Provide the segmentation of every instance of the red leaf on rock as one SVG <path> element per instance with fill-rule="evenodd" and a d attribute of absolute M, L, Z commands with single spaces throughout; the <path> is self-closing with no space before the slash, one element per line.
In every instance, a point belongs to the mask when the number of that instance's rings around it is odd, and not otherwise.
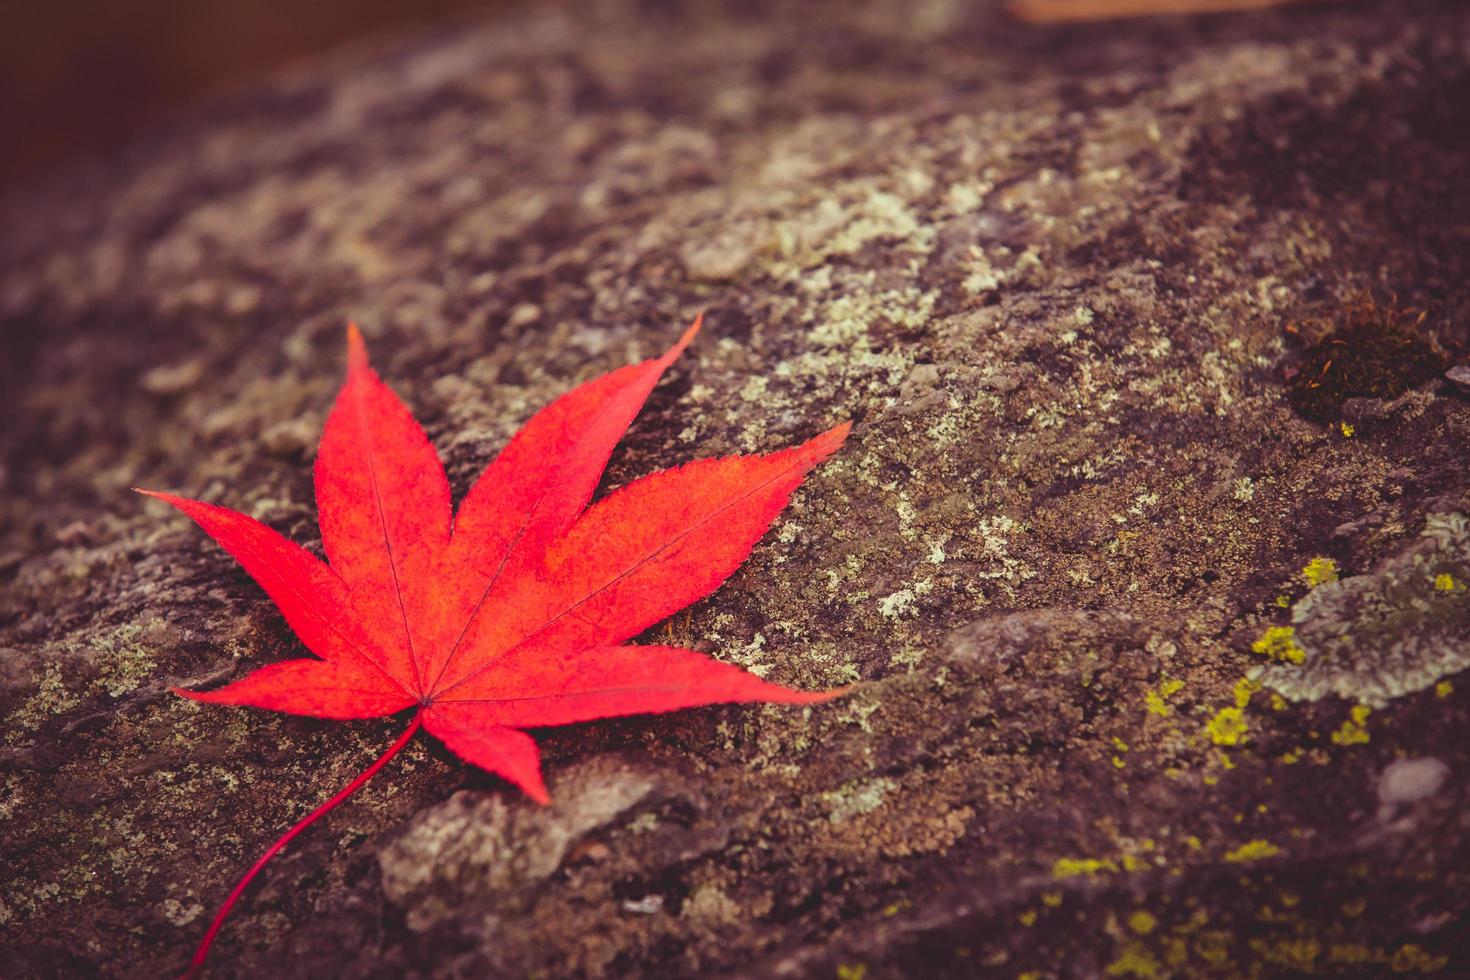
<path fill-rule="evenodd" d="M 611 453 L 659 379 L 699 331 L 698 320 L 664 356 L 621 368 L 574 389 L 535 415 L 487 468 L 454 512 L 444 469 L 417 421 L 372 369 L 358 329 L 348 330 L 348 376 L 326 424 L 314 471 L 324 562 L 243 513 L 167 494 L 147 492 L 185 512 L 257 580 L 314 658 L 272 664 L 216 691 L 177 691 L 192 699 L 336 719 L 371 718 L 417 707 L 409 732 L 354 783 L 287 833 L 242 880 L 216 919 L 190 967 L 196 973 L 230 906 L 274 851 L 368 779 L 422 725 L 462 758 L 513 782 L 539 803 L 549 803 L 534 742 L 522 729 L 730 702 L 817 703 L 842 692 L 802 692 L 783 687 L 691 650 L 623 645 L 643 630 L 717 588 L 744 560 L 807 473 L 840 447 L 850 427 L 846 422 L 800 445 L 776 453 L 702 460 L 645 477 L 587 506 Z"/>

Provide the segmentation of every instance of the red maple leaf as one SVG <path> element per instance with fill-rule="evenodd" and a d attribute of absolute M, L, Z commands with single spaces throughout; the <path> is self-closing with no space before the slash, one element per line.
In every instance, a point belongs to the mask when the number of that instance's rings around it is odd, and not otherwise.
<path fill-rule="evenodd" d="M 523 729 L 726 702 L 817 703 L 842 692 L 802 692 L 780 686 L 694 651 L 664 646 L 629 646 L 625 641 L 714 590 L 740 565 L 809 471 L 839 448 L 851 427 L 846 422 L 803 444 L 776 453 L 700 460 L 634 482 L 588 506 L 610 455 L 661 376 L 699 331 L 698 320 L 664 356 L 624 367 L 578 387 L 536 414 L 481 475 L 455 511 L 443 466 L 418 423 L 371 368 L 357 327 L 348 328 L 348 375 L 325 426 L 314 472 L 324 562 L 253 518 L 219 506 L 143 490 L 185 512 L 261 585 L 313 657 L 272 664 L 216 691 L 175 691 L 196 700 L 336 719 L 370 718 L 415 709 L 409 728 L 372 767 L 280 838 L 235 886 L 196 953 L 189 972 L 197 973 L 227 913 L 261 867 L 294 836 L 360 787 L 424 727 L 463 759 L 513 782 L 539 803 L 549 803 L 535 742 Z"/>

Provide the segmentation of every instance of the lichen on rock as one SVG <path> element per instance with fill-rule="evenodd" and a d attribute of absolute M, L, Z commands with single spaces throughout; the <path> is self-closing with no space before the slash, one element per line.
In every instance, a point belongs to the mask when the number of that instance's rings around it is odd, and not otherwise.
<path fill-rule="evenodd" d="M 291 822 L 363 768 L 394 736 L 391 722 L 332 723 L 183 702 L 169 687 L 213 685 L 302 652 L 281 617 L 225 554 L 127 489 L 162 486 L 243 510 L 316 551 L 310 454 L 337 383 L 343 322 L 354 318 L 440 453 L 458 496 L 535 409 L 596 374 L 661 351 L 700 309 L 707 325 L 613 455 L 599 495 L 681 459 L 782 447 L 846 418 L 854 432 L 720 591 L 634 642 L 688 644 L 798 688 L 859 683 L 842 701 L 811 710 L 729 706 L 538 732 L 555 803 L 543 811 L 424 740 L 285 852 L 221 936 L 220 976 L 768 976 L 1167 973 L 1184 976 L 1470 968 L 1456 925 L 1470 916 L 1465 825 L 1470 685 L 1464 678 L 1470 401 L 1412 345 L 1370 346 L 1314 421 L 1292 408 L 1292 380 L 1341 367 L 1290 328 L 1316 316 L 1341 332 L 1370 295 L 1427 311 L 1421 334 L 1458 361 L 1470 347 L 1470 48 L 1465 4 L 1297 4 L 1261 12 L 1041 28 L 1010 22 L 995 3 L 875 0 L 759 4 L 589 2 L 516 6 L 488 22 L 381 39 L 252 83 L 120 155 L 0 193 L 0 866 L 0 962 L 7 977 L 175 975 L 232 877 Z M 1399 759 L 1436 760 L 1452 775 L 1423 797 L 1439 767 L 1387 771 Z M 1415 355 L 1409 373 L 1379 371 L 1400 347 Z"/>
<path fill-rule="evenodd" d="M 1365 573 L 1318 585 L 1293 606 L 1291 617 L 1294 642 L 1300 650 L 1299 663 L 1274 663 L 1261 674 L 1262 682 L 1290 699 L 1312 701 L 1331 694 L 1381 708 L 1393 699 L 1429 688 L 1443 678 L 1470 667 L 1470 590 L 1455 586 L 1470 577 L 1470 519 L 1462 512 L 1430 513 L 1418 538 Z"/>

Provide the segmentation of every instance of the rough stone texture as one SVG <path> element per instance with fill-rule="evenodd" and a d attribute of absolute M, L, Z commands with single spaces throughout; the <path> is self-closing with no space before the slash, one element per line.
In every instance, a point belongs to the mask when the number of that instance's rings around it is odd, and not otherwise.
<path fill-rule="evenodd" d="M 1292 607 L 1292 638 L 1301 651 L 1302 663 L 1283 662 L 1273 665 L 1259 675 L 1267 686 L 1294 700 L 1316 700 L 1330 693 L 1380 708 L 1393 698 L 1427 689 L 1444 677 L 1470 667 L 1470 608 L 1465 585 L 1470 582 L 1470 521 L 1464 514 L 1428 514 L 1420 540 L 1362 575 L 1320 584 Z"/>
<path fill-rule="evenodd" d="M 231 881 L 273 837 L 386 747 L 401 721 L 334 724 L 179 701 L 166 688 L 219 682 L 297 650 L 284 623 L 232 561 L 176 515 L 126 492 L 131 484 L 172 488 L 245 509 L 306 544 L 315 540 L 309 459 L 341 369 L 341 323 L 352 316 L 444 455 L 457 493 L 534 408 L 581 379 L 659 349 L 702 307 L 709 330 L 657 393 L 610 467 L 608 486 L 687 457 L 786 445 L 844 417 L 858 426 L 729 585 L 657 631 L 798 686 L 868 682 L 846 700 L 816 709 L 722 708 L 549 731 L 543 746 L 557 809 L 545 813 L 425 739 L 273 865 L 220 939 L 216 976 L 1142 976 L 1468 970 L 1470 682 L 1443 675 L 1464 663 L 1466 555 L 1423 545 L 1425 526 L 1470 515 L 1470 400 L 1440 379 L 1326 425 L 1292 413 L 1293 323 L 1325 323 L 1364 295 L 1427 311 L 1420 329 L 1462 365 L 1470 297 L 1470 9 L 1449 3 L 1311 5 L 1261 14 L 1030 31 L 969 3 L 580 4 L 356 49 L 237 94 L 114 159 L 11 192 L 0 212 L 3 419 L 0 489 L 0 973 L 155 977 L 178 969 Z M 1276 643 L 1332 677 L 1330 696 L 1297 703 L 1260 686 L 1262 634 L 1291 621 L 1340 609 L 1330 650 Z M 1375 609 L 1412 632 L 1391 668 L 1411 682 L 1385 689 L 1375 630 L 1355 633 L 1353 608 L 1310 596 L 1302 568 L 1331 557 L 1348 592 L 1393 579 Z M 1379 800 L 1397 758 L 1437 760 L 1433 790 Z"/>

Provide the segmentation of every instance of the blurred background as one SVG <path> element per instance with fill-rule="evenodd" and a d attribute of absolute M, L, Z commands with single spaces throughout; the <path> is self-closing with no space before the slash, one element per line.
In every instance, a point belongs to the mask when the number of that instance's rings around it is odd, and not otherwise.
<path fill-rule="evenodd" d="M 152 122 L 273 67 L 349 42 L 398 29 L 492 15 L 530 0 L 63 0 L 47 3 L 12 0 L 0 4 L 0 149 L 0 182 L 40 172 L 74 155 L 104 154 L 126 143 Z M 975 0 L 979 3 L 1008 9 L 1019 20 L 1037 22 L 1079 21 L 1256 8 L 1303 0 Z"/>
<path fill-rule="evenodd" d="M 35 173 L 74 155 L 109 152 L 127 141 L 150 122 L 257 73 L 340 44 L 398 28 L 488 13 L 516 5 L 520 0 L 184 0 L 64 0 L 48 3 L 13 0 L 0 6 L 0 134 L 0 181 Z"/>

